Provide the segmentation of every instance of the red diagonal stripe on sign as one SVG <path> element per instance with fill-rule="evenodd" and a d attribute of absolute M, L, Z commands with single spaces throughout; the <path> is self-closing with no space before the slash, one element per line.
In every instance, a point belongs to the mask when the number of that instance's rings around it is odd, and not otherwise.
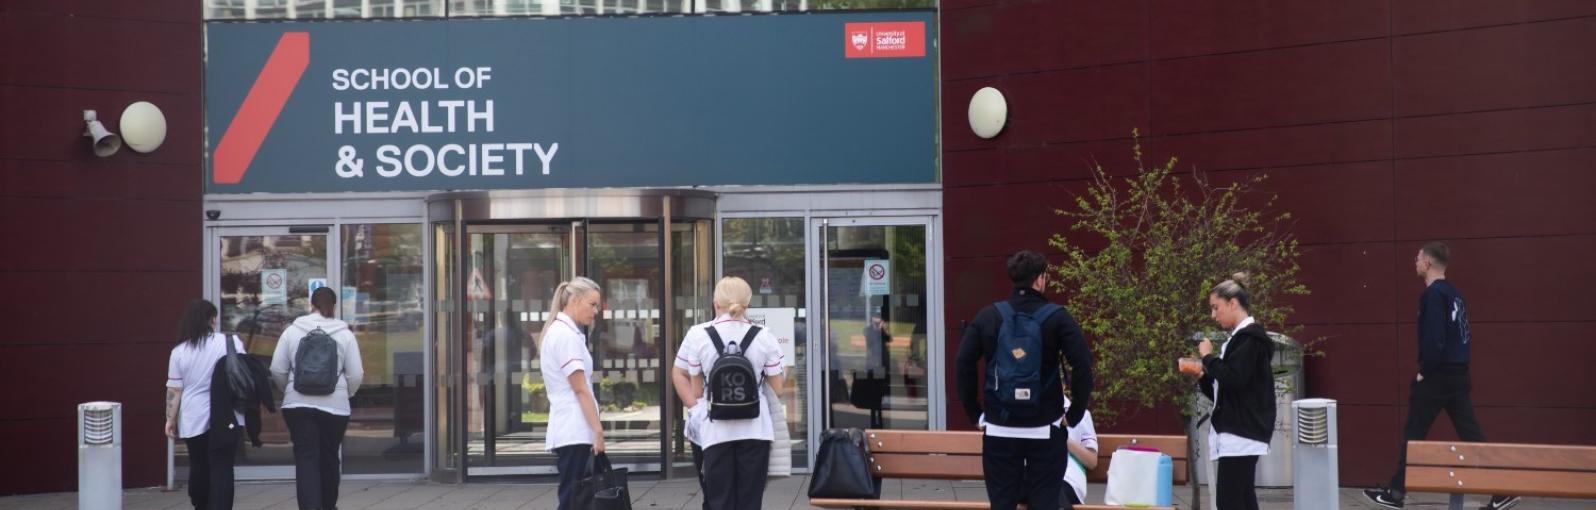
<path fill-rule="evenodd" d="M 239 109 L 221 138 L 213 154 L 213 182 L 220 184 L 237 184 L 242 178 L 303 74 L 309 63 L 309 34 L 305 32 L 287 32 L 282 35 Z"/>

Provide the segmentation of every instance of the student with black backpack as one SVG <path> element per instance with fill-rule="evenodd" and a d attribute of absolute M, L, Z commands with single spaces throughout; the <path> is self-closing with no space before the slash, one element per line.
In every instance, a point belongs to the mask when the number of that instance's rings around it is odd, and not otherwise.
<path fill-rule="evenodd" d="M 303 509 L 336 509 L 341 471 L 340 450 L 351 412 L 350 399 L 359 389 L 363 378 L 363 365 L 357 340 L 347 323 L 336 318 L 336 296 L 332 288 L 322 287 L 312 292 L 311 303 L 314 311 L 295 320 L 280 336 L 273 357 L 270 370 L 277 385 L 284 390 L 282 413 L 293 443 L 298 508 Z"/>
<path fill-rule="evenodd" d="M 777 394 L 781 394 L 783 379 L 783 356 L 776 337 L 768 331 L 749 322 L 745 316 L 752 292 L 746 281 L 737 277 L 724 277 L 716 285 L 713 305 L 718 318 L 689 328 L 678 353 L 672 374 L 674 386 L 688 409 L 688 427 L 697 431 L 697 443 L 704 449 L 699 475 L 709 510 L 759 510 L 766 483 L 774 426 L 766 410 L 761 384 L 768 385 Z"/>
<path fill-rule="evenodd" d="M 970 422 L 983 428 L 983 472 L 992 510 L 1011 510 L 1024 500 L 1030 508 L 1058 509 L 1068 450 L 1068 434 L 1064 425 L 1076 427 L 1089 407 L 1092 388 L 1092 356 L 1077 321 L 1061 306 L 1049 302 L 1042 293 L 1047 283 L 1047 262 L 1041 254 L 1023 250 L 1007 260 L 1007 271 L 1014 288 L 1008 299 L 983 308 L 964 329 L 956 361 L 958 397 Z M 1065 411 L 1061 372 L 1065 361 L 1071 366 L 1070 395 L 1073 404 Z M 985 377 L 977 377 L 984 359 Z"/>

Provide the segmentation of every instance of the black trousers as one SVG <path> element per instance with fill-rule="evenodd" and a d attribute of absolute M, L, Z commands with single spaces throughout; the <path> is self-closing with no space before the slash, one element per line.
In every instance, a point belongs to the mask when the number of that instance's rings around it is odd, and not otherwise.
<path fill-rule="evenodd" d="M 986 488 L 993 510 L 1014 510 L 1021 501 L 1027 502 L 1029 508 L 1059 508 L 1063 474 L 1067 465 L 1067 432 L 1057 427 L 1050 427 L 1049 439 L 1023 439 L 983 436 L 983 469 Z"/>
<path fill-rule="evenodd" d="M 771 442 L 762 440 L 739 440 L 717 444 L 704 449 L 704 458 L 701 481 L 706 491 L 706 499 L 711 510 L 760 510 L 768 476 Z"/>
<path fill-rule="evenodd" d="M 559 485 L 557 490 L 558 502 L 558 510 L 568 510 L 572 491 L 575 487 L 576 482 L 590 475 L 588 468 L 594 456 L 592 444 L 577 444 L 556 448 L 556 468 L 559 475 Z"/>
<path fill-rule="evenodd" d="M 205 510 L 230 510 L 233 504 L 234 492 L 234 464 L 236 451 L 242 435 L 241 427 L 220 430 L 213 429 L 195 437 L 184 439 L 188 452 L 190 467 L 188 485 L 188 493 L 194 508 Z"/>
<path fill-rule="evenodd" d="M 703 469 L 704 463 L 704 453 L 702 447 L 696 444 L 690 443 L 694 468 L 701 491 L 702 507 L 703 510 L 710 510 L 707 485 L 705 483 L 705 478 Z"/>
<path fill-rule="evenodd" d="M 1238 457 L 1222 457 L 1218 459 L 1215 494 L 1217 510 L 1259 510 L 1255 488 L 1256 466 L 1260 456 L 1240 456 Z"/>
<path fill-rule="evenodd" d="M 1073 510 L 1075 505 L 1084 504 L 1080 500 L 1072 486 L 1067 482 L 1063 482 L 1061 487 L 1059 500 L 1060 504 L 1059 506 L 1061 510 Z"/>
<path fill-rule="evenodd" d="M 336 508 L 341 474 L 340 448 L 346 431 L 349 418 L 310 408 L 288 408 L 281 411 L 289 430 L 293 448 L 298 508 L 302 510 L 331 510 Z"/>
<path fill-rule="evenodd" d="M 1471 384 L 1469 371 L 1464 369 L 1433 374 L 1422 381 L 1416 380 L 1410 384 L 1410 407 L 1399 449 L 1399 459 L 1397 469 L 1391 480 L 1390 489 L 1399 495 L 1405 493 L 1405 467 L 1407 455 L 1407 442 L 1411 440 L 1423 440 L 1443 409 L 1446 411 L 1459 438 L 1469 442 L 1484 442 L 1486 438 L 1476 419 L 1470 396 Z"/>

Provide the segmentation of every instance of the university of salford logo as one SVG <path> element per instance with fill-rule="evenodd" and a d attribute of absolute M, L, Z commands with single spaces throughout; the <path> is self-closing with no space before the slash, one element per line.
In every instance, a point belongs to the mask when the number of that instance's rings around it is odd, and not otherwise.
<path fill-rule="evenodd" d="M 926 25 L 922 20 L 912 22 L 880 22 L 846 23 L 844 28 L 845 44 L 845 58 L 902 58 L 925 57 L 927 44 Z"/>
<path fill-rule="evenodd" d="M 285 32 L 281 37 L 213 152 L 212 163 L 213 182 L 219 184 L 235 184 L 239 183 L 309 64 L 309 34 L 305 32 Z"/>

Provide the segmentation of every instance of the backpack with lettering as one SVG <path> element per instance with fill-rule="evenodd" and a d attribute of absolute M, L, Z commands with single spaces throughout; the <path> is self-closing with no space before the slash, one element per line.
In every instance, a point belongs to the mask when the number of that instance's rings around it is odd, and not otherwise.
<path fill-rule="evenodd" d="M 330 395 L 335 391 L 339 376 L 340 363 L 337 343 L 327 332 L 318 327 L 300 339 L 293 362 L 294 389 L 300 394 L 313 396 Z"/>
<path fill-rule="evenodd" d="M 994 304 L 1003 319 L 998 332 L 997 345 L 986 366 L 985 398 L 989 408 L 987 412 L 994 423 L 1003 424 L 1015 419 L 1033 418 L 1044 413 L 1039 404 L 1045 388 L 1058 388 L 1059 370 L 1043 370 L 1042 363 L 1044 345 L 1042 323 L 1052 314 L 1063 308 L 1051 302 L 1030 313 L 1016 311 L 1007 301 Z"/>
<path fill-rule="evenodd" d="M 747 347 L 761 330 L 758 326 L 751 326 L 741 342 L 726 345 L 713 326 L 706 326 L 706 330 L 716 349 L 718 357 L 708 373 L 706 384 L 709 395 L 710 407 L 708 415 L 711 420 L 732 420 L 753 419 L 760 416 L 759 389 L 761 382 L 754 366 L 745 354 Z"/>

